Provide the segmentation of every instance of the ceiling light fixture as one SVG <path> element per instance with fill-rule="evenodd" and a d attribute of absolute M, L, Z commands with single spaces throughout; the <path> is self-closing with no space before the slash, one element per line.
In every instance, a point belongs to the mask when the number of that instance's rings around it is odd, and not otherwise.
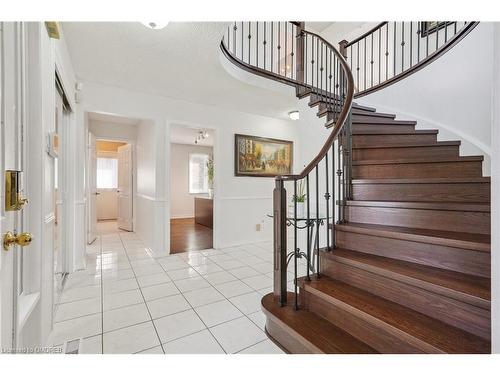
<path fill-rule="evenodd" d="M 201 141 L 209 137 L 209 135 L 207 131 L 200 131 L 199 130 L 198 135 L 195 140 L 194 143 L 197 144 Z"/>
<path fill-rule="evenodd" d="M 169 22 L 167 21 L 165 22 L 141 22 L 143 25 L 151 29 L 155 30 L 159 30 L 165 28 L 168 24 Z"/>
<path fill-rule="evenodd" d="M 299 120 L 300 117 L 299 112 L 300 111 L 292 111 L 288 113 L 290 119 L 294 121 Z"/>

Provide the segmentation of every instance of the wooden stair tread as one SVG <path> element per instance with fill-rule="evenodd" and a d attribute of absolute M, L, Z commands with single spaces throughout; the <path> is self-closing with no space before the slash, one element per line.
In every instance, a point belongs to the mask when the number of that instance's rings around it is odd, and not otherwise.
<path fill-rule="evenodd" d="M 397 128 L 393 130 L 376 130 L 378 129 L 370 130 L 356 130 L 354 129 L 352 133 L 354 136 L 357 135 L 410 135 L 433 134 L 437 134 L 440 132 L 437 130 L 397 130 Z"/>
<path fill-rule="evenodd" d="M 468 249 L 476 251 L 490 252 L 491 235 L 471 233 L 434 230 L 380 225 L 348 222 L 350 223 L 334 225 L 336 230 L 344 231 L 384 237 L 428 243 L 439 245 Z"/>
<path fill-rule="evenodd" d="M 467 183 L 491 183 L 491 177 L 462 177 L 452 178 L 448 177 L 446 178 L 401 178 L 396 179 L 392 178 L 384 179 L 353 179 L 351 184 L 444 184 Z"/>
<path fill-rule="evenodd" d="M 355 108 L 354 108 L 352 112 L 353 115 L 357 116 L 361 116 L 383 118 L 391 118 L 393 119 L 397 116 L 394 114 L 392 114 L 380 112 L 370 112 L 359 110 Z"/>
<path fill-rule="evenodd" d="M 292 330 L 295 334 L 292 336 L 299 336 L 301 341 L 306 341 L 308 345 L 314 347 L 315 351 L 324 353 L 355 354 L 363 354 L 377 353 L 374 349 L 360 341 L 326 320 L 311 312 L 303 309 L 295 310 L 291 304 L 282 307 L 281 308 L 271 292 L 262 298 L 262 307 L 266 315 L 271 314 L 275 319 L 279 320 L 278 324 L 286 326 L 287 331 Z M 289 291 L 288 296 L 288 300 L 293 301 L 294 296 Z"/>
<path fill-rule="evenodd" d="M 413 158 L 403 159 L 383 160 L 385 159 L 377 160 L 372 159 L 368 160 L 354 160 L 352 165 L 373 165 L 396 164 L 402 164 L 425 163 L 434 163 L 457 162 L 479 162 L 483 161 L 484 157 L 482 156 L 460 156 L 456 157 L 445 157 L 437 158 L 433 157 Z"/>
<path fill-rule="evenodd" d="M 356 206 L 379 207 L 402 208 L 421 209 L 434 210 L 455 211 L 482 212 L 490 212 L 490 203 L 474 203 L 452 202 L 409 202 L 387 201 L 359 201 L 349 200 L 345 202 L 347 206 Z"/>
<path fill-rule="evenodd" d="M 306 291 L 326 300 L 337 300 L 359 311 L 368 319 L 374 320 L 428 344 L 445 353 L 490 353 L 490 345 L 488 341 L 405 307 L 339 281 L 324 276 L 319 279 L 314 279 L 310 281 L 303 281 L 303 285 Z"/>
<path fill-rule="evenodd" d="M 371 149 L 376 148 L 374 149 L 381 148 L 401 148 L 424 147 L 448 146 L 460 146 L 461 141 L 439 141 L 437 142 L 424 142 L 417 144 L 410 144 L 406 143 L 400 144 L 392 144 L 370 145 L 353 145 L 353 149 Z"/>
<path fill-rule="evenodd" d="M 369 271 L 379 273 L 389 277 L 389 275 L 394 276 L 404 282 L 410 283 L 415 286 L 434 291 L 440 294 L 475 305 L 479 307 L 489 309 L 490 303 L 490 279 L 438 268 L 428 266 L 410 262 L 363 253 L 351 250 L 337 248 L 330 253 L 325 254 L 326 257 L 358 266 Z"/>
<path fill-rule="evenodd" d="M 395 120 L 391 119 L 374 121 L 370 121 L 366 119 L 353 119 L 351 124 L 358 125 L 373 125 L 375 129 L 376 125 L 392 125 L 396 126 L 405 125 L 416 125 L 416 121 Z"/>

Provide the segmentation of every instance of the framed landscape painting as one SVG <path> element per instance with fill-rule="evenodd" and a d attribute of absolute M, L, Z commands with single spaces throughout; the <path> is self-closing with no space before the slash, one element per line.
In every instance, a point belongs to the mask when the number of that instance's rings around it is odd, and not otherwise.
<path fill-rule="evenodd" d="M 293 142 L 289 141 L 238 134 L 235 134 L 235 176 L 273 177 L 284 174 L 290 174 L 292 171 L 293 155 Z"/>

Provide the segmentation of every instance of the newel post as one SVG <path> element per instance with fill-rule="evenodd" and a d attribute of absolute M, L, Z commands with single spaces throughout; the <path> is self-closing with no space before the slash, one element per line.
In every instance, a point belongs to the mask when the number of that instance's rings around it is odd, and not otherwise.
<path fill-rule="evenodd" d="M 339 50 L 340 54 L 345 58 L 343 59 L 347 59 L 347 47 L 348 41 L 346 40 L 341 40 L 343 41 L 339 42 Z"/>
<path fill-rule="evenodd" d="M 284 181 L 279 177 L 277 177 L 275 188 L 273 192 L 273 216 L 274 220 L 273 233 L 273 243 L 274 259 L 273 278 L 274 280 L 273 293 L 275 297 L 279 302 L 282 307 L 287 304 L 287 272 L 286 268 L 287 246 L 287 229 L 286 222 L 287 218 L 286 205 L 286 191 L 284 187 Z"/>

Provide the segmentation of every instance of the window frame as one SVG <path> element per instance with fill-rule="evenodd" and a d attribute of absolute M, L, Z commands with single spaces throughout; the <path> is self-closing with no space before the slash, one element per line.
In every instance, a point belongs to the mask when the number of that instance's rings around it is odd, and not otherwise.
<path fill-rule="evenodd" d="M 190 152 L 188 155 L 188 194 L 193 195 L 204 194 L 208 194 L 209 192 L 208 171 L 206 166 L 205 164 L 205 168 L 206 189 L 205 191 L 201 191 L 193 192 L 191 189 L 191 160 L 193 156 L 202 156 L 205 158 L 207 163 L 210 158 L 210 154 L 201 152 Z"/>
<path fill-rule="evenodd" d="M 117 190 L 118 188 L 119 183 L 118 178 L 118 158 L 116 154 L 112 155 L 99 155 L 98 153 L 97 157 L 96 166 L 96 188 L 99 190 Z M 108 187 L 103 187 L 99 185 L 99 159 L 111 159 L 116 161 L 116 186 L 112 187 L 106 186 Z"/>

